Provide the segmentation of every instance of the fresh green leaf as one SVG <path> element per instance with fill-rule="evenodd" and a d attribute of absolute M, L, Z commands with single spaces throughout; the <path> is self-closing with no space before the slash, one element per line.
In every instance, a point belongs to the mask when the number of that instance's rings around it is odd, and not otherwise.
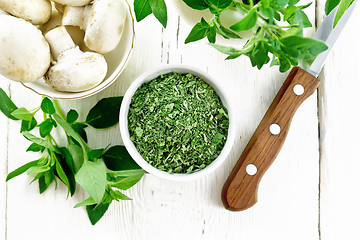
<path fill-rule="evenodd" d="M 19 119 L 27 121 L 31 121 L 34 116 L 34 114 L 29 112 L 26 108 L 22 107 L 20 108 L 15 109 L 17 110 L 12 111 L 11 115 L 17 119 Z"/>
<path fill-rule="evenodd" d="M 72 109 L 70 110 L 69 110 L 66 117 L 66 121 L 70 124 L 74 123 L 77 119 L 78 119 L 79 115 L 77 111 L 73 109 Z"/>
<path fill-rule="evenodd" d="M 140 181 L 143 176 L 145 172 L 146 171 L 143 171 L 138 174 L 135 174 L 131 176 L 123 178 L 118 178 L 115 182 L 111 183 L 111 187 L 112 186 L 122 190 L 126 190 L 130 188 L 136 184 L 136 183 Z"/>
<path fill-rule="evenodd" d="M 282 45 L 281 47 L 284 52 L 290 56 L 297 59 L 310 59 L 315 57 L 320 53 L 328 49 L 328 46 L 323 42 L 312 38 L 308 38 L 299 36 L 290 36 L 285 38 L 281 38 L 280 41 Z"/>
<path fill-rule="evenodd" d="M 216 44 L 212 44 L 210 43 L 211 47 L 212 46 L 219 51 L 225 54 L 229 55 L 228 58 L 229 59 L 233 59 L 238 57 L 242 55 L 243 53 L 242 51 L 237 49 L 233 47 L 224 46 Z"/>
<path fill-rule="evenodd" d="M 338 6 L 341 0 L 327 0 L 325 4 L 325 14 L 328 15 L 329 15 L 332 10 L 335 9 L 336 6 Z"/>
<path fill-rule="evenodd" d="M 84 159 L 84 154 L 82 148 L 77 144 L 76 143 L 74 139 L 70 137 L 68 139 L 68 150 L 70 151 L 74 164 L 74 168 L 76 173 L 79 170 L 83 163 Z"/>
<path fill-rule="evenodd" d="M 152 13 L 152 10 L 150 5 L 149 0 L 134 0 L 134 10 L 137 22 L 139 22 Z"/>
<path fill-rule="evenodd" d="M 263 65 L 268 63 L 270 60 L 269 55 L 268 57 L 269 48 L 268 43 L 265 41 L 259 41 L 255 46 L 253 49 L 253 50 L 250 55 L 250 59 L 252 63 L 252 66 L 257 66 L 258 69 L 261 69 Z"/>
<path fill-rule="evenodd" d="M 39 124 L 39 130 L 40 136 L 44 138 L 48 135 L 49 135 L 54 126 L 52 120 L 49 118 L 47 118 L 47 119 L 43 121 L 43 122 Z"/>
<path fill-rule="evenodd" d="M 120 107 L 123 97 L 110 97 L 108 98 L 104 98 L 99 101 L 89 112 L 86 118 L 86 123 L 93 127 L 98 129 L 111 127 L 118 123 L 119 117 Z"/>
<path fill-rule="evenodd" d="M 70 125 L 57 114 L 54 114 L 53 116 L 55 120 L 64 130 L 64 131 L 76 141 L 80 144 L 81 148 L 85 151 L 86 147 L 84 141 L 73 129 Z"/>
<path fill-rule="evenodd" d="M 85 200 L 75 205 L 74 208 L 77 208 L 83 206 L 91 205 L 95 205 L 97 203 L 90 197 Z"/>
<path fill-rule="evenodd" d="M 28 168 L 26 172 L 28 175 L 43 173 L 50 170 L 50 166 L 48 164 L 46 165 L 38 165 L 31 167 L 29 169 Z M 34 181 L 38 179 L 39 178 L 37 177 L 32 180 Z M 39 175 L 39 177 L 43 175 L 44 174 L 40 174 L 42 175 Z"/>
<path fill-rule="evenodd" d="M 30 168 L 36 166 L 38 162 L 38 160 L 36 160 L 31 162 L 30 162 L 16 169 L 8 174 L 6 180 L 7 181 L 25 172 Z"/>
<path fill-rule="evenodd" d="M 112 190 L 110 191 L 111 197 L 115 200 L 133 200 L 127 196 L 119 191 L 115 190 L 117 191 Z"/>
<path fill-rule="evenodd" d="M 117 145 L 110 147 L 104 154 L 103 152 L 102 159 L 103 159 L 105 164 L 108 169 L 116 171 L 122 170 L 137 169 L 141 169 L 132 158 L 124 146 Z"/>
<path fill-rule="evenodd" d="M 92 159 L 97 159 L 101 157 L 104 151 L 104 149 L 94 149 L 92 150 L 87 153 L 89 158 Z"/>
<path fill-rule="evenodd" d="M 233 2 L 233 0 L 207 0 L 207 3 L 208 1 L 210 7 L 214 9 L 218 12 L 222 10 L 223 9 L 225 9 L 230 6 Z"/>
<path fill-rule="evenodd" d="M 66 175 L 64 170 L 61 165 L 59 160 L 57 158 L 56 163 L 56 171 L 57 175 L 62 182 L 66 185 L 68 189 L 71 194 L 71 197 L 74 193 L 74 191 L 70 185 L 69 179 L 68 179 L 67 175 Z"/>
<path fill-rule="evenodd" d="M 139 175 L 146 173 L 145 170 L 139 169 L 132 169 L 134 170 L 129 170 L 113 171 L 108 171 L 112 176 L 117 177 L 128 177 L 132 176 Z"/>
<path fill-rule="evenodd" d="M 86 142 L 87 142 L 87 134 L 85 130 L 85 129 L 88 125 L 81 123 L 75 123 L 71 124 L 72 129 L 79 134 L 82 139 Z"/>
<path fill-rule="evenodd" d="M 50 114 L 54 114 L 56 112 L 55 109 L 53 102 L 50 99 L 46 97 L 42 100 L 41 104 L 41 108 L 44 113 Z"/>
<path fill-rule="evenodd" d="M 106 167 L 104 163 L 102 162 L 97 162 L 85 161 L 75 176 L 76 182 L 84 188 L 84 189 L 96 203 L 100 203 L 105 191 L 106 183 L 107 185 L 106 174 Z"/>
<path fill-rule="evenodd" d="M 31 120 L 31 121 L 22 120 L 21 123 L 21 127 L 20 132 L 22 133 L 27 131 L 31 131 L 33 129 L 37 126 L 37 122 L 35 118 L 33 117 Z"/>
<path fill-rule="evenodd" d="M 339 4 L 338 10 L 337 10 L 334 21 L 333 25 L 334 29 L 335 27 L 339 21 L 342 16 L 343 16 L 345 12 L 350 6 L 353 2 L 355 0 L 341 0 Z"/>
<path fill-rule="evenodd" d="M 197 10 L 204 10 L 208 8 L 209 7 L 208 3 L 204 0 L 183 0 L 183 2 L 184 2 L 190 7 Z"/>
<path fill-rule="evenodd" d="M 5 91 L 1 88 L 0 89 L 0 109 L 3 113 L 5 115 L 9 118 L 13 120 L 18 120 L 18 118 L 14 117 L 11 113 L 17 109 L 17 107 L 16 106 L 8 96 Z"/>
<path fill-rule="evenodd" d="M 215 43 L 216 39 L 216 26 L 212 26 L 214 27 L 210 27 L 208 32 L 207 34 L 207 38 L 210 43 Z"/>
<path fill-rule="evenodd" d="M 48 172 L 44 172 L 44 174 L 38 178 L 39 187 L 39 191 L 41 195 L 50 185 L 55 179 L 55 177 L 52 171 L 46 171 Z"/>
<path fill-rule="evenodd" d="M 234 38 L 241 39 L 241 37 L 232 31 L 228 29 L 221 25 L 215 25 L 217 28 L 217 32 L 221 35 L 226 39 Z"/>
<path fill-rule="evenodd" d="M 88 215 L 89 218 L 92 225 L 94 225 L 100 220 L 107 210 L 110 204 L 111 203 L 99 203 L 101 204 L 93 205 L 87 205 L 86 208 Z"/>
<path fill-rule="evenodd" d="M 289 0 L 270 0 L 270 7 L 274 9 L 276 11 L 283 9 L 289 2 Z"/>
<path fill-rule="evenodd" d="M 165 28 L 166 28 L 167 22 L 167 8 L 165 3 L 164 0 L 149 0 L 149 2 L 152 12 L 154 15 L 159 21 L 163 26 Z"/>
<path fill-rule="evenodd" d="M 58 149 L 54 147 L 55 146 L 45 140 L 37 137 L 34 135 L 28 132 L 22 132 L 23 136 L 30 141 L 35 143 L 48 149 L 54 152 L 59 153 L 60 153 Z"/>
<path fill-rule="evenodd" d="M 26 152 L 30 151 L 35 152 L 43 152 L 45 149 L 45 147 L 40 145 L 36 143 L 32 143 L 27 149 Z"/>
<path fill-rule="evenodd" d="M 75 166 L 74 162 L 73 157 L 69 149 L 65 147 L 60 147 L 61 154 L 63 157 L 70 171 L 72 171 L 73 174 L 75 174 L 76 170 L 75 171 Z M 62 161 L 59 162 L 62 163 Z"/>
<path fill-rule="evenodd" d="M 257 21 L 257 15 L 256 8 L 253 8 L 244 18 L 237 23 L 229 27 L 233 30 L 239 32 L 248 30 L 252 28 L 256 25 Z"/>
<path fill-rule="evenodd" d="M 202 18 L 201 21 L 194 26 L 191 31 L 187 38 L 185 40 L 185 44 L 192 42 L 194 42 L 202 39 L 206 37 L 208 33 L 210 26 L 205 20 L 206 19 Z"/>

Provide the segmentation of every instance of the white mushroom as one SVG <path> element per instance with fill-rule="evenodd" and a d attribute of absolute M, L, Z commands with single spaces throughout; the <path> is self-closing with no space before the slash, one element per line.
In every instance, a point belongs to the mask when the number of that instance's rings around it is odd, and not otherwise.
<path fill-rule="evenodd" d="M 17 17 L 22 18 L 36 25 L 46 23 L 50 17 L 52 12 L 51 2 L 48 0 L 0 0 L 0 9 L 11 14 L 12 15 Z"/>
<path fill-rule="evenodd" d="M 0 74 L 9 79 L 21 82 L 32 82 L 41 78 L 47 71 L 50 65 L 51 58 L 49 46 L 42 34 L 35 26 L 25 20 L 8 15 L 0 15 Z"/>
<path fill-rule="evenodd" d="M 64 12 L 62 23 L 64 25 L 69 25 L 78 26 L 85 31 L 84 43 L 90 50 L 100 53 L 106 53 L 112 51 L 117 46 L 120 41 L 126 20 L 126 4 L 124 0 L 94 0 L 93 4 L 82 7 L 72 7 L 66 6 Z"/>
<path fill-rule="evenodd" d="M 100 54 L 92 52 L 82 52 L 74 43 L 71 37 L 63 25 L 52 30 L 45 34 L 45 38 L 49 43 L 53 57 L 56 62 L 49 69 L 45 76 L 45 80 L 47 84 L 55 89 L 55 90 L 65 92 L 81 92 L 93 88 L 102 82 L 106 75 L 107 71 L 107 64 L 105 58 Z"/>
<path fill-rule="evenodd" d="M 89 4 L 92 0 L 52 0 L 53 2 L 61 5 L 72 6 L 84 6 Z"/>

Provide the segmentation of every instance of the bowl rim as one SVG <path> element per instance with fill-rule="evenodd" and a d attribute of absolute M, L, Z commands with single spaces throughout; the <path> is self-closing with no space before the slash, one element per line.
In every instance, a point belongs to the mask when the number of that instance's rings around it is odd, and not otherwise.
<path fill-rule="evenodd" d="M 209 174 L 221 165 L 226 159 L 232 148 L 235 138 L 235 128 L 236 124 L 233 105 L 229 97 L 222 88 L 218 81 L 206 72 L 202 70 L 192 66 L 184 64 L 165 64 L 149 69 L 136 78 L 127 90 L 123 98 L 119 115 L 119 123 L 121 138 L 126 148 L 130 155 L 139 166 L 149 173 L 160 178 L 173 181 L 184 181 L 193 180 Z M 157 169 L 145 161 L 136 149 L 134 144 L 130 139 L 128 128 L 128 122 L 127 118 L 132 97 L 135 92 L 144 82 L 148 82 L 162 74 L 171 73 L 169 72 L 190 73 L 203 79 L 207 83 L 212 86 L 220 98 L 223 105 L 228 109 L 229 125 L 227 139 L 221 152 L 217 158 L 209 165 L 205 168 L 197 172 L 186 174 L 167 173 L 167 172 Z"/>
<path fill-rule="evenodd" d="M 110 86 L 110 85 L 116 81 L 124 70 L 128 63 L 131 55 L 133 51 L 135 38 L 135 22 L 131 8 L 130 4 L 129 4 L 128 0 L 124 0 L 128 7 L 127 12 L 127 16 L 130 16 L 131 28 L 132 35 L 131 38 L 131 45 L 128 51 L 124 61 L 122 65 L 119 65 L 113 73 L 106 79 L 105 78 L 101 84 L 100 82 L 100 86 L 88 90 L 83 92 L 77 92 L 76 95 L 78 96 L 70 96 L 72 95 L 62 97 L 60 96 L 52 96 L 49 94 L 41 92 L 27 85 L 28 83 L 21 83 L 24 87 L 34 92 L 39 95 L 53 99 L 66 100 L 74 100 L 89 97 L 98 93 Z"/>

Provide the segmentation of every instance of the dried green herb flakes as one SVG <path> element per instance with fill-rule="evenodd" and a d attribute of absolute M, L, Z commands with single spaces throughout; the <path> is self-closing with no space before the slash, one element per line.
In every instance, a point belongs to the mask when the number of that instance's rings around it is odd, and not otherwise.
<path fill-rule="evenodd" d="M 172 73 L 161 75 L 155 79 L 143 84 L 135 93 L 132 99 L 128 116 L 128 123 L 131 140 L 135 145 L 137 150 L 147 162 L 158 169 L 172 173 L 191 173 L 202 169 L 209 165 L 220 153 L 226 141 L 229 122 L 227 111 L 213 88 L 201 79 L 191 74 Z"/>

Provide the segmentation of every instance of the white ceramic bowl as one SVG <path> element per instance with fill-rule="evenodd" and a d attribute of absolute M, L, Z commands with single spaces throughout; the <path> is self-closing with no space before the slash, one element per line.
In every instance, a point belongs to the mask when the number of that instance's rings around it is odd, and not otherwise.
<path fill-rule="evenodd" d="M 234 109 L 228 95 L 222 88 L 219 82 L 207 73 L 194 67 L 181 64 L 171 64 L 169 65 L 162 65 L 147 71 L 139 76 L 129 87 L 125 94 L 121 105 L 119 121 L 121 136 L 124 144 L 129 153 L 138 165 L 148 172 L 148 173 L 163 179 L 175 181 L 186 181 L 196 179 L 207 175 L 216 169 L 227 157 L 231 149 L 235 139 L 235 120 Z M 173 173 L 171 174 L 157 169 L 145 161 L 136 149 L 134 144 L 130 139 L 128 128 L 128 114 L 132 96 L 143 83 L 148 82 L 162 74 L 170 73 L 168 72 L 190 73 L 201 78 L 215 89 L 223 104 L 228 110 L 229 122 L 229 126 L 227 140 L 221 153 L 212 163 L 202 170 L 188 174 L 177 174 Z"/>
<path fill-rule="evenodd" d="M 100 85 L 96 86 L 96 87 L 86 91 L 74 93 L 60 92 L 55 90 L 46 84 L 43 78 L 31 83 L 22 83 L 25 87 L 41 95 L 46 96 L 53 99 L 78 99 L 90 96 L 101 91 L 113 83 L 117 79 L 124 69 L 130 57 L 133 47 L 135 34 L 134 25 L 134 19 L 131 12 L 131 8 L 128 2 L 126 1 L 128 7 L 127 10 L 127 17 L 122 37 L 118 45 L 115 49 L 108 53 L 104 54 L 104 58 L 106 59 L 108 65 L 108 69 L 107 74 L 105 78 Z"/>

